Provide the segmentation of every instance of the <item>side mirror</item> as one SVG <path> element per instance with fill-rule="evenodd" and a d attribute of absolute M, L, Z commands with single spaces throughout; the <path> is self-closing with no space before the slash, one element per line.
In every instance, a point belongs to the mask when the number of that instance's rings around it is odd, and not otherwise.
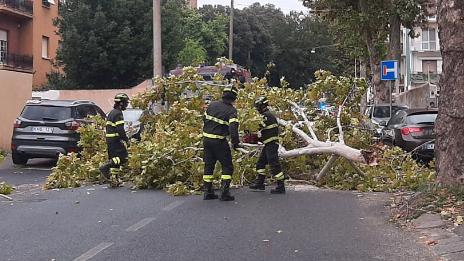
<path fill-rule="evenodd" d="M 379 124 L 379 126 L 384 127 L 388 126 L 387 125 L 387 122 L 385 121 L 381 121 Z"/>

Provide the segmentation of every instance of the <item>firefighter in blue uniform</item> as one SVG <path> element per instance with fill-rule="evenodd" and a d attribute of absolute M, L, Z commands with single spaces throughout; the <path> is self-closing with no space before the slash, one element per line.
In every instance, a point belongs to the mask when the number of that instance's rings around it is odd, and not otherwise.
<path fill-rule="evenodd" d="M 129 145 L 129 140 L 124 129 L 124 120 L 122 111 L 126 110 L 129 103 L 129 97 L 123 93 L 115 95 L 114 102 L 114 109 L 107 115 L 106 132 L 106 138 L 109 161 L 99 168 L 101 173 L 106 180 L 113 179 L 112 186 L 119 186 L 119 175 L 120 167 L 127 162 L 128 154 L 126 147 Z"/>
<path fill-rule="evenodd" d="M 218 197 L 214 192 L 212 185 L 214 171 L 216 162 L 219 161 L 222 167 L 221 186 L 221 192 L 220 201 L 233 201 L 235 198 L 230 193 L 229 189 L 233 172 L 233 168 L 231 150 L 226 137 L 230 135 L 232 145 L 234 149 L 240 148 L 239 141 L 237 110 L 232 106 L 237 98 L 238 91 L 235 86 L 224 88 L 223 93 L 222 100 L 210 103 L 206 111 L 203 119 L 204 123 L 203 132 L 204 158 L 203 158 L 205 166 L 203 179 L 204 181 L 204 200 L 208 200 L 217 199 Z"/>
<path fill-rule="evenodd" d="M 278 155 L 279 141 L 279 131 L 277 118 L 268 110 L 268 101 L 266 97 L 262 96 L 255 101 L 254 105 L 263 118 L 260 131 L 260 141 L 265 144 L 261 152 L 257 163 L 256 168 L 258 174 L 254 183 L 250 185 L 250 189 L 261 190 L 265 190 L 265 185 L 264 183 L 266 175 L 266 165 L 270 165 L 271 174 L 277 181 L 277 187 L 271 190 L 271 194 L 285 194 L 285 175 L 283 174 Z"/>

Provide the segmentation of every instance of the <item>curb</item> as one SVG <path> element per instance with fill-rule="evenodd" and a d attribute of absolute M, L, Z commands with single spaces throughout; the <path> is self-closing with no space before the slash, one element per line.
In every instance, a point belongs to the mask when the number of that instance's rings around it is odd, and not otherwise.
<path fill-rule="evenodd" d="M 413 221 L 413 231 L 419 234 L 420 242 L 428 246 L 430 250 L 444 261 L 464 261 L 464 239 L 448 229 L 446 227 L 444 222 L 439 214 L 425 214 Z"/>

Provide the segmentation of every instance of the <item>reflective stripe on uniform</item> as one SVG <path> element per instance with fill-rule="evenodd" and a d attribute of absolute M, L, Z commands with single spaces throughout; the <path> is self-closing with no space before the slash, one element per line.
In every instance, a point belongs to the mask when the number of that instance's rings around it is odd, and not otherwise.
<path fill-rule="evenodd" d="M 225 139 L 225 136 L 218 135 L 206 133 L 207 132 L 203 132 L 203 136 L 208 138 L 215 139 Z"/>
<path fill-rule="evenodd" d="M 206 112 L 205 115 L 204 113 L 206 119 L 209 120 L 213 121 L 222 125 L 227 125 L 228 127 L 229 123 L 223 120 L 212 116 L 207 114 Z"/>
<path fill-rule="evenodd" d="M 266 171 L 266 169 L 257 169 L 257 173 L 262 174 L 264 174 Z"/>
<path fill-rule="evenodd" d="M 203 175 L 203 180 L 206 182 L 212 182 L 213 178 L 213 175 Z"/>
<path fill-rule="evenodd" d="M 228 87 L 226 88 L 224 88 L 223 91 L 224 92 L 228 91 L 234 93 L 234 94 L 238 94 L 238 93 L 235 89 Z"/>
<path fill-rule="evenodd" d="M 232 176 L 230 175 L 222 175 L 221 178 L 223 180 L 228 180 L 232 179 Z"/>
<path fill-rule="evenodd" d="M 233 123 L 234 122 L 240 123 L 238 122 L 240 121 L 236 118 L 232 118 L 229 120 L 229 124 Z"/>
<path fill-rule="evenodd" d="M 279 137 L 275 136 L 276 137 L 272 137 L 265 140 L 264 141 L 263 143 L 265 144 L 269 143 L 273 141 L 279 141 Z"/>
<path fill-rule="evenodd" d="M 121 161 L 119 157 L 115 157 L 111 159 L 113 160 L 113 162 L 118 165 L 122 162 Z"/>
<path fill-rule="evenodd" d="M 117 127 L 117 125 L 120 125 L 125 123 L 124 121 L 120 121 L 114 122 L 108 121 L 107 120 L 106 125 L 114 126 L 112 127 Z"/>
<path fill-rule="evenodd" d="M 110 168 L 110 173 L 113 174 L 118 174 L 120 170 L 119 168 Z"/>
<path fill-rule="evenodd" d="M 106 137 L 109 138 L 115 137 L 119 137 L 119 134 L 117 133 L 109 133 L 111 134 L 106 134 Z"/>
<path fill-rule="evenodd" d="M 270 125 L 269 125 L 263 128 L 263 130 L 267 130 L 275 128 L 279 127 L 278 126 L 278 124 L 272 124 Z"/>
<path fill-rule="evenodd" d="M 278 180 L 282 180 L 286 178 L 285 177 L 283 173 L 281 172 L 279 173 L 273 177 Z"/>

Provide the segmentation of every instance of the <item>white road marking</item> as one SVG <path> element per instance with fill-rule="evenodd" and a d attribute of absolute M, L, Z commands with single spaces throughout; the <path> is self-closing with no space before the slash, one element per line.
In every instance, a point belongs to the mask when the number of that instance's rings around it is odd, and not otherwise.
<path fill-rule="evenodd" d="M 176 201 L 169 204 L 161 210 L 166 211 L 170 211 L 179 206 L 183 204 L 185 202 L 182 200 L 178 200 L 180 201 Z"/>
<path fill-rule="evenodd" d="M 86 261 L 90 259 L 107 248 L 114 244 L 113 242 L 103 242 L 91 249 L 82 255 L 73 260 L 75 261 Z"/>
<path fill-rule="evenodd" d="M 144 219 L 143 219 L 137 223 L 133 225 L 126 229 L 127 232 L 134 232 L 147 225 L 151 222 L 155 220 L 155 218 L 146 218 Z"/>

